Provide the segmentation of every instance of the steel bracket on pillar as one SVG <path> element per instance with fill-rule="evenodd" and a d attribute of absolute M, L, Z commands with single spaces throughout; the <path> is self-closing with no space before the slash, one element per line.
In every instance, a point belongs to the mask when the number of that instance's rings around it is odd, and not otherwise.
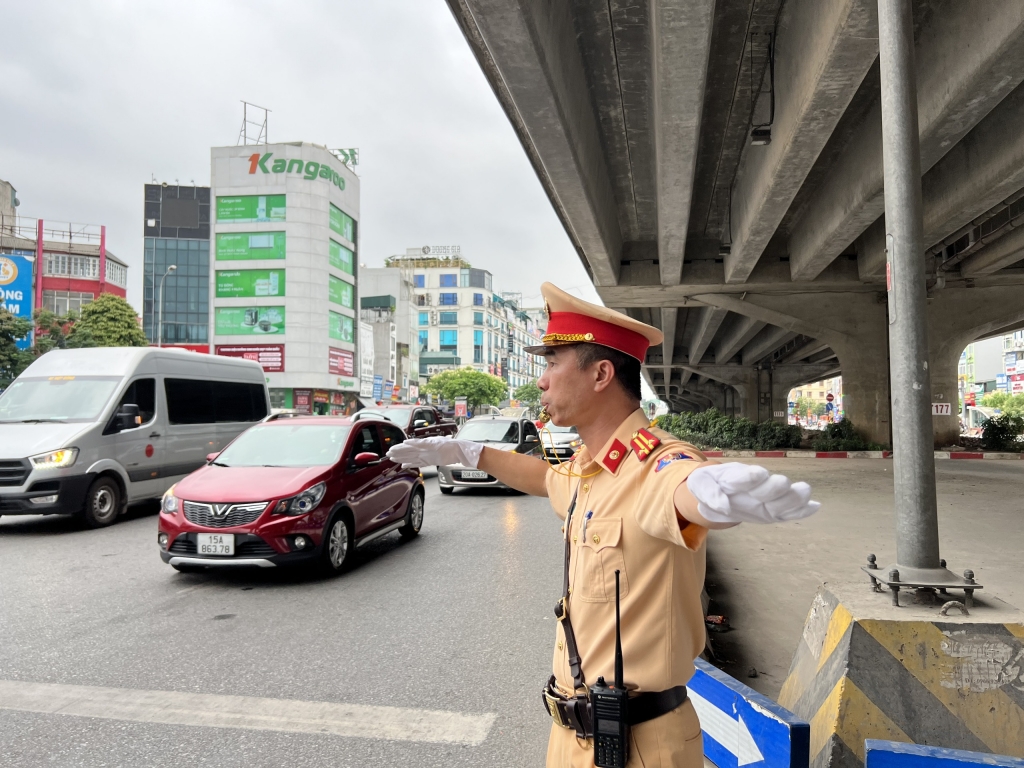
<path fill-rule="evenodd" d="M 934 589 L 938 591 L 939 595 L 946 595 L 948 589 L 964 590 L 964 610 L 972 608 L 973 595 L 976 590 L 984 589 L 982 585 L 975 580 L 973 570 L 967 569 L 962 578 L 946 568 L 945 560 L 940 560 L 940 568 L 915 568 L 904 566 L 892 565 L 883 569 L 878 568 L 874 554 L 869 554 L 867 564 L 860 569 L 869 575 L 874 590 L 881 592 L 883 583 L 890 591 L 894 607 L 899 607 L 899 594 L 902 589 L 913 589 L 917 591 L 916 599 L 919 604 L 923 600 L 929 602 L 947 602 L 935 595 Z"/>

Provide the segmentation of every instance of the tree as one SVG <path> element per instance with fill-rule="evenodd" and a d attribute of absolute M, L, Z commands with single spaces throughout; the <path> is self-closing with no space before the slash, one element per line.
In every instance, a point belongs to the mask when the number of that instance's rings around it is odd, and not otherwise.
<path fill-rule="evenodd" d="M 518 400 L 522 406 L 535 407 L 539 405 L 542 392 L 537 385 L 536 379 L 534 381 L 518 387 L 513 394 L 513 399 Z"/>
<path fill-rule="evenodd" d="M 999 409 L 1003 414 L 1007 414 L 1017 416 L 1024 416 L 1024 393 L 1012 394 L 1004 392 L 991 392 L 983 396 L 981 400 L 981 405 L 987 408 Z"/>
<path fill-rule="evenodd" d="M 469 368 L 463 368 L 444 371 L 432 377 L 424 387 L 427 392 L 449 402 L 453 401 L 458 397 L 466 397 L 468 408 L 473 409 L 481 405 L 496 405 L 507 397 L 507 383 L 499 377 Z"/>
<path fill-rule="evenodd" d="M 33 357 L 38 357 L 54 349 L 62 349 L 78 347 L 90 347 L 97 345 L 83 334 L 73 341 L 69 338 L 74 326 L 78 320 L 78 315 L 72 311 L 63 316 L 46 309 L 39 309 L 34 314 L 34 322 L 36 329 L 35 344 L 32 350 Z"/>
<path fill-rule="evenodd" d="M 23 338 L 32 331 L 32 321 L 17 317 L 9 312 L 5 307 L 0 306 L 0 389 L 4 388 L 26 368 L 33 361 L 30 351 L 17 349 L 17 341 Z"/>
<path fill-rule="evenodd" d="M 135 311 L 125 299 L 114 294 L 102 294 L 96 299 L 82 308 L 81 318 L 74 323 L 68 336 L 68 346 L 121 347 L 125 346 L 138 347 L 148 346 L 149 342 L 139 323 Z"/>
<path fill-rule="evenodd" d="M 806 418 L 808 410 L 815 416 L 822 416 L 826 413 L 825 402 L 820 401 L 816 401 L 810 398 L 805 397 L 801 397 L 796 400 L 796 404 L 794 410 L 794 415 L 800 418 Z"/>

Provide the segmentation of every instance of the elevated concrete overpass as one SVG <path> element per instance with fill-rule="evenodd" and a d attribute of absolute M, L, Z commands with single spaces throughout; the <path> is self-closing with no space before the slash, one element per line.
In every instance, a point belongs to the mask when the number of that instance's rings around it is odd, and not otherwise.
<path fill-rule="evenodd" d="M 643 371 L 656 392 L 678 409 L 720 408 L 760 420 L 779 418 L 791 387 L 842 372 L 845 410 L 857 426 L 876 442 L 890 443 L 885 240 L 877 0 L 447 0 L 604 303 L 664 329 L 665 344 L 649 352 Z M 973 340 L 1024 325 L 1024 77 L 1024 1 L 915 0 L 914 8 L 925 241 L 920 267 L 927 275 L 932 400 L 953 402 L 953 417 L 933 417 L 936 443 L 956 442 L 957 363 L 962 349 Z"/>

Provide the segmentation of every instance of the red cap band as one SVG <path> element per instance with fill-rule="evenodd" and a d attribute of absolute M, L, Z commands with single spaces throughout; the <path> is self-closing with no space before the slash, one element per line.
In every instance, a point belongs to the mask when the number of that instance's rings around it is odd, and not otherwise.
<path fill-rule="evenodd" d="M 544 344 L 587 343 L 595 343 L 615 349 L 643 362 L 650 342 L 644 335 L 615 324 L 586 315 L 569 312 L 550 312 L 547 330 L 542 340 Z"/>

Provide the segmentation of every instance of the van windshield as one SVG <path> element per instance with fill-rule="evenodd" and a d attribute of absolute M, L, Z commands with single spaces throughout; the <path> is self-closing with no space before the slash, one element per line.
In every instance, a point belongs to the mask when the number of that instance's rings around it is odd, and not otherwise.
<path fill-rule="evenodd" d="M 67 422 L 93 422 L 97 421 L 123 378 L 112 376 L 70 376 L 60 376 L 17 378 L 0 396 L 0 423 Z"/>
<path fill-rule="evenodd" d="M 215 458 L 214 464 L 231 467 L 251 467 L 268 466 L 291 467 L 327 466 L 335 464 L 339 460 L 349 432 L 349 427 L 328 425 L 270 424 L 255 426 L 243 433 Z"/>

